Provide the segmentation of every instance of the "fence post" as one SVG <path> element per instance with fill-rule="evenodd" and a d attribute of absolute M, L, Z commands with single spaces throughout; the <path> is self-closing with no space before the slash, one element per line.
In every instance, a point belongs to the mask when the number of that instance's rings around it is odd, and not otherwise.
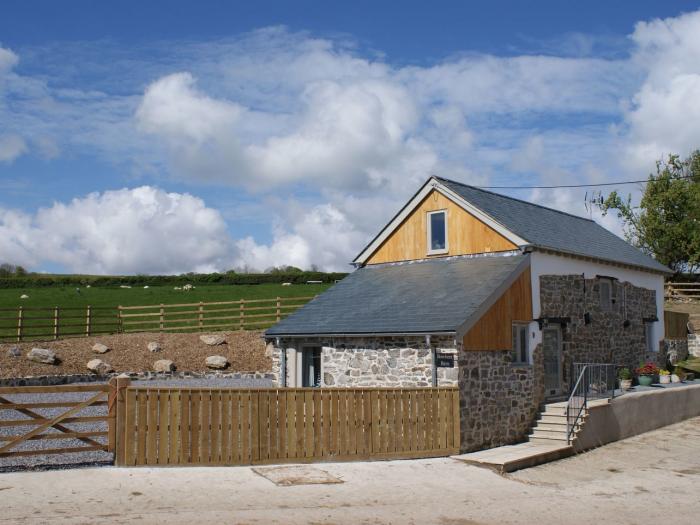
<path fill-rule="evenodd" d="M 123 333 L 123 328 L 122 311 L 122 307 L 120 304 L 117 308 L 117 317 L 118 329 L 118 333 Z"/>
<path fill-rule="evenodd" d="M 54 319 L 53 334 L 54 340 L 57 340 L 59 336 L 59 307 L 55 305 L 54 312 Z"/>
<path fill-rule="evenodd" d="M 126 400 L 125 390 L 130 384 L 130 378 L 117 377 L 113 379 L 114 383 L 113 387 L 110 392 L 109 411 L 110 417 L 114 406 L 114 413 L 115 419 L 109 419 L 108 442 L 115 454 L 115 464 L 119 466 L 124 465 L 126 448 L 125 424 L 126 410 L 125 402 Z"/>
<path fill-rule="evenodd" d="M 86 317 L 86 337 L 91 335 L 91 306 L 89 305 L 87 306 Z"/>
<path fill-rule="evenodd" d="M 23 319 L 23 308 L 21 305 L 19 308 L 18 315 L 17 336 L 17 340 L 19 343 L 22 339 Z"/>
<path fill-rule="evenodd" d="M 199 330 L 202 331 L 203 323 L 203 306 L 204 302 L 200 301 L 199 306 L 198 322 L 199 326 Z"/>
<path fill-rule="evenodd" d="M 240 311 L 239 320 L 239 330 L 243 331 L 244 327 L 245 306 L 244 308 L 244 306 L 245 300 L 243 299 L 240 300 L 239 313 Z"/>
<path fill-rule="evenodd" d="M 160 303 L 160 310 L 159 323 L 160 331 L 162 332 L 164 328 L 164 319 L 165 313 L 164 308 L 164 304 Z"/>
<path fill-rule="evenodd" d="M 276 306 L 276 320 L 278 323 L 281 319 L 281 299 L 279 296 L 275 299 L 277 299 Z"/>

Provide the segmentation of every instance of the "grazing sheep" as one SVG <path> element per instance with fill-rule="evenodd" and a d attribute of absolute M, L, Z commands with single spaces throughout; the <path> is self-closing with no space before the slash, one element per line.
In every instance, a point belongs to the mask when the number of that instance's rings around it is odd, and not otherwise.
<path fill-rule="evenodd" d="M 24 294 L 23 293 L 20 297 L 20 299 L 28 299 L 29 297 L 28 295 Z"/>

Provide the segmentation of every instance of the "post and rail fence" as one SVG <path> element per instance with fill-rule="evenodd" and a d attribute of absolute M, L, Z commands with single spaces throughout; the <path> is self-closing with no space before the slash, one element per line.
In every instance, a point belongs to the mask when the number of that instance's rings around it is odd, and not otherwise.
<path fill-rule="evenodd" d="M 666 298 L 669 297 L 700 299 L 700 282 L 666 282 L 664 288 Z"/>
<path fill-rule="evenodd" d="M 137 332 L 165 332 L 169 331 L 184 332 L 210 330 L 233 330 L 264 329 L 279 321 L 311 300 L 314 296 L 278 298 L 230 301 L 107 307 L 88 306 L 84 307 L 24 307 L 0 309 L 0 342 L 6 341 L 43 340 L 92 335 Z"/>

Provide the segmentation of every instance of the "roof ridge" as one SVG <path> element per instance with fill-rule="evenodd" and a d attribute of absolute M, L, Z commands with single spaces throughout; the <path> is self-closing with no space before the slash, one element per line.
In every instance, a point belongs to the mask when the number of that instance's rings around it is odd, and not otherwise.
<path fill-rule="evenodd" d="M 546 206 L 528 201 L 523 199 L 512 197 L 511 196 L 487 190 L 447 178 L 433 175 L 433 178 L 437 179 L 437 180 L 459 185 L 465 187 L 482 192 L 529 205 L 534 206 L 551 211 L 572 217 L 574 218 L 591 222 L 598 224 L 595 220 L 577 215 L 567 212 Z"/>

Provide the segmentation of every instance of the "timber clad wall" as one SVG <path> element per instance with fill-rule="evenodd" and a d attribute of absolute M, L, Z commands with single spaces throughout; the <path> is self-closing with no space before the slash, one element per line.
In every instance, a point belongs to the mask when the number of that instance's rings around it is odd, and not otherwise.
<path fill-rule="evenodd" d="M 447 210 L 448 253 L 434 257 L 505 251 L 516 249 L 515 245 L 446 197 L 434 190 L 425 199 L 388 238 L 368 260 L 366 264 L 374 264 L 422 259 L 427 258 L 427 222 L 426 215 L 428 211 Z"/>
<path fill-rule="evenodd" d="M 463 339 L 464 349 L 468 351 L 487 350 L 510 350 L 512 345 L 511 326 L 514 321 L 530 322 L 533 316 L 532 309 L 530 268 L 528 266 L 510 287 L 476 323 L 465 335 Z"/>

